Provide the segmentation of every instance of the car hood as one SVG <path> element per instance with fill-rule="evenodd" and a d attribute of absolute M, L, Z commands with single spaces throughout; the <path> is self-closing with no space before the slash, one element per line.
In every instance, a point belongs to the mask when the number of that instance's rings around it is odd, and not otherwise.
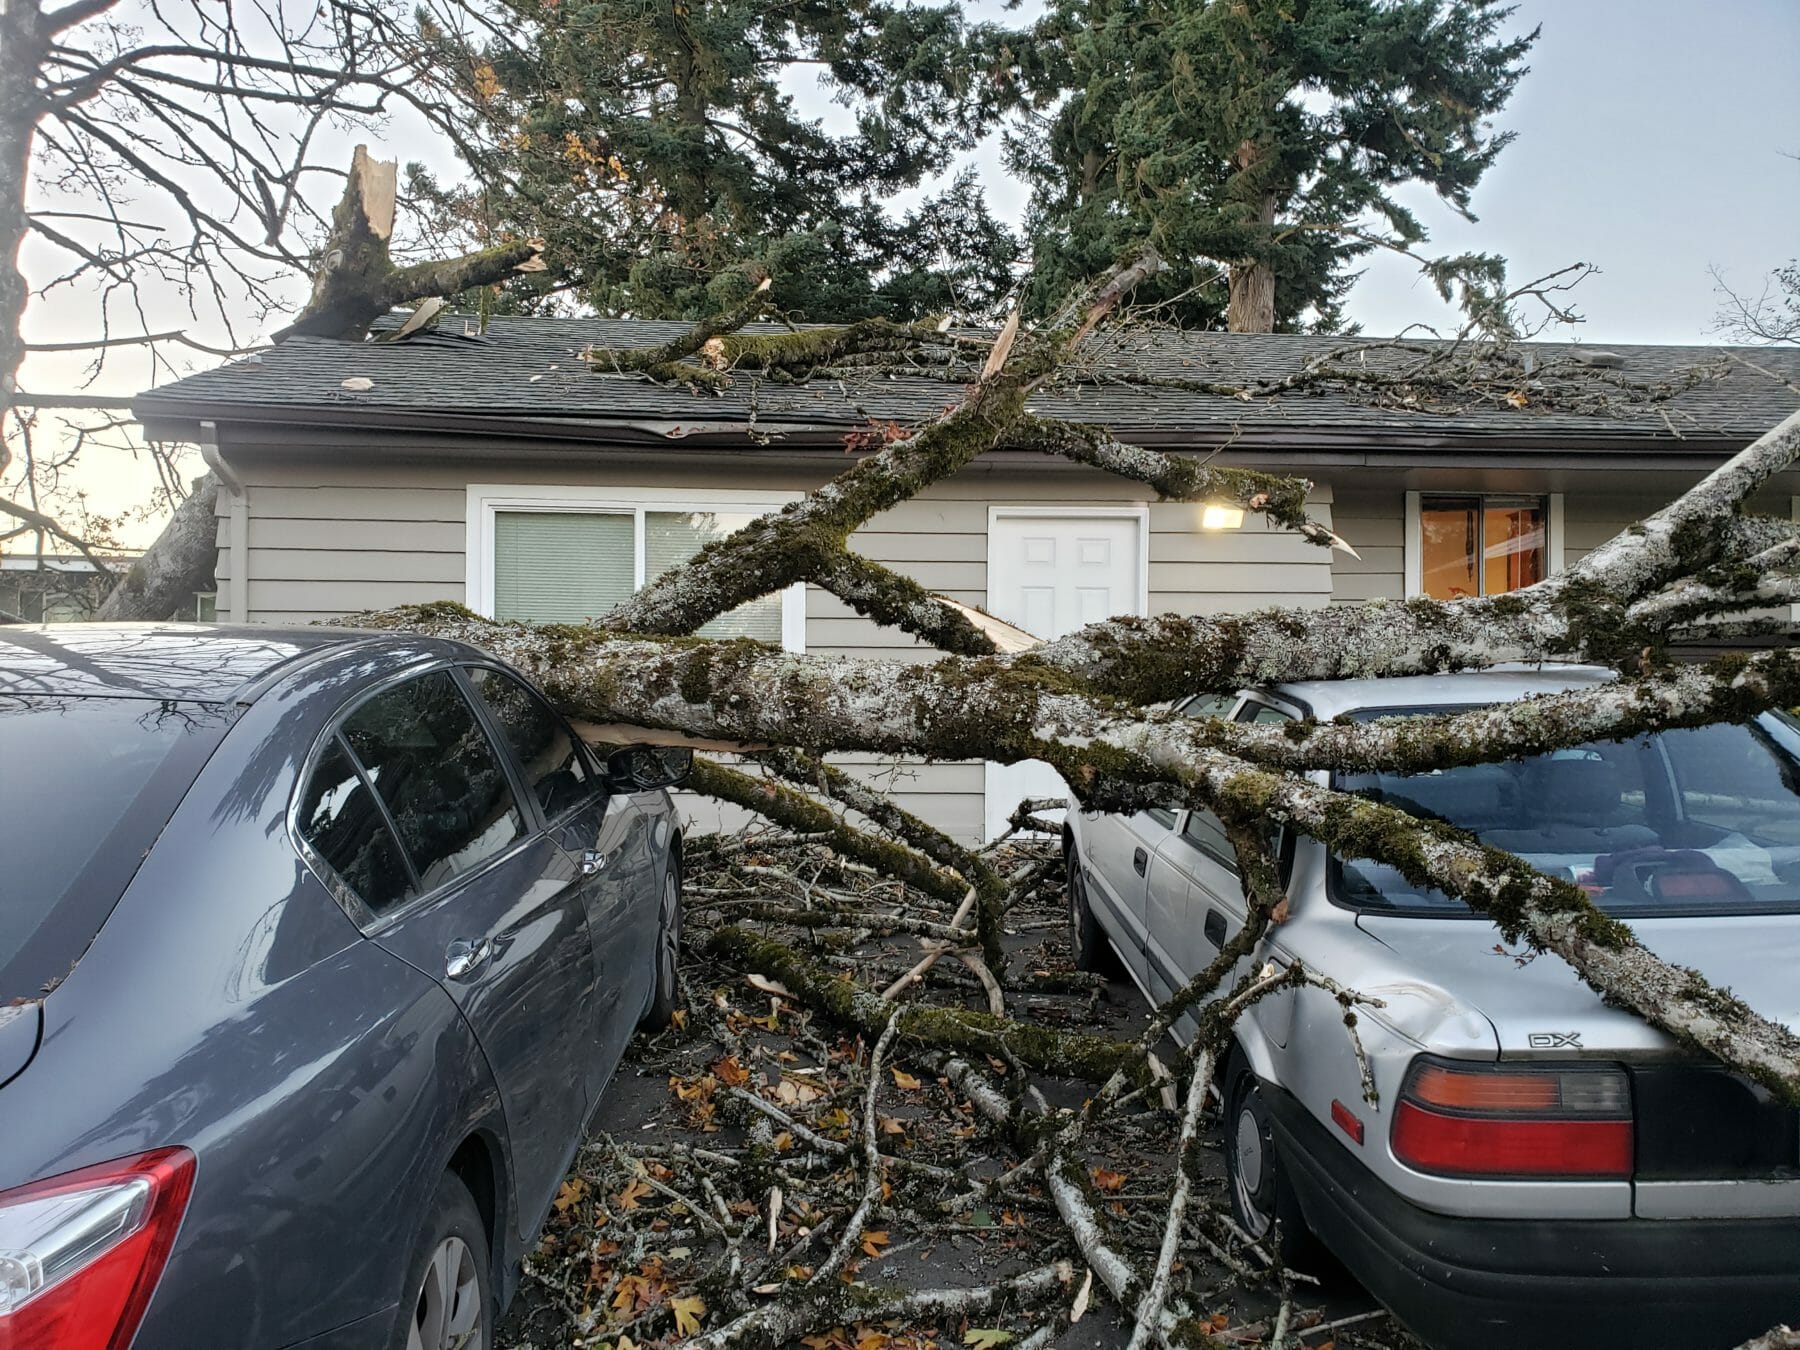
<path fill-rule="evenodd" d="M 0 1007 L 0 1087 L 19 1074 L 32 1061 L 41 1038 L 42 1011 L 40 1002 L 33 1000 Z"/>
<path fill-rule="evenodd" d="M 1410 918 L 1365 914 L 1358 916 L 1358 926 L 1414 969 L 1421 985 L 1479 1010 L 1492 1024 L 1502 1054 L 1661 1051 L 1673 1046 L 1673 1040 L 1628 1011 L 1607 1006 L 1561 958 L 1546 953 L 1528 958 L 1522 948 L 1506 944 L 1493 924 L 1463 919 Z M 1728 988 L 1757 1011 L 1800 1032 L 1800 982 L 1792 973 L 1800 967 L 1800 915 L 1638 919 L 1632 924 L 1641 942 L 1666 960 L 1698 969 L 1715 987 Z M 1404 1007 L 1388 1020 L 1410 1035 Z"/>

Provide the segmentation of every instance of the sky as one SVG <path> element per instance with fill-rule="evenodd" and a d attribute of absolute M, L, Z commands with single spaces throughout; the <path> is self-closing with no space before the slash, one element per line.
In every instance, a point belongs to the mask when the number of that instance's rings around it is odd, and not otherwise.
<path fill-rule="evenodd" d="M 1756 291 L 1771 270 L 1800 253 L 1800 25 L 1800 0 L 1520 0 L 1512 22 L 1519 31 L 1542 25 L 1527 74 L 1496 125 L 1517 135 L 1473 196 L 1478 222 L 1465 222 L 1424 191 L 1402 197 L 1430 227 L 1432 252 L 1487 251 L 1505 255 L 1515 282 L 1579 261 L 1599 268 L 1572 297 L 1587 322 L 1566 335 L 1592 343 L 1701 343 L 1722 340 L 1712 330 L 1721 301 L 1710 268 L 1740 291 Z M 1374 257 L 1348 299 L 1347 315 L 1370 335 L 1389 334 L 1415 322 L 1453 326 L 1454 316 L 1403 258 Z M 114 512 L 149 496 L 149 466 L 115 451 L 95 453 L 78 475 L 97 509 Z M 1016 223 L 1024 207 L 1024 192 L 1000 170 L 998 137 L 972 153 L 996 212 Z M 37 391 L 72 386 L 80 367 L 66 360 L 27 367 L 24 387 Z M 142 364 L 120 361 L 93 389 L 131 393 L 147 382 Z M 416 158 L 419 146 L 396 127 L 392 146 L 372 143 L 374 152 Z M 795 91 L 821 117 L 843 114 L 825 96 Z M 31 315 L 31 331 L 42 337 L 60 328 L 53 312 Z M 971 0 L 974 17 L 1005 17 L 1000 0 Z M 127 543 L 146 544 L 158 527 L 150 522 L 125 531 Z M 1014 22 L 1034 8 L 1029 0 L 1010 15 Z"/>

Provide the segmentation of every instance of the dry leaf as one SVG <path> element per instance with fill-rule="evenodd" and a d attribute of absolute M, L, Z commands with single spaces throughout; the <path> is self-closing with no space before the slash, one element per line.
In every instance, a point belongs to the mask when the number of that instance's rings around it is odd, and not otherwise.
<path fill-rule="evenodd" d="M 708 1307 L 698 1295 L 670 1298 L 668 1305 L 675 1317 L 677 1332 L 683 1336 L 691 1336 L 698 1331 Z"/>
<path fill-rule="evenodd" d="M 554 1209 L 559 1213 L 564 1213 L 585 1196 L 587 1185 L 586 1181 L 580 1178 L 569 1178 L 563 1182 L 553 1203 Z"/>
<path fill-rule="evenodd" d="M 896 1067 L 891 1070 L 896 1086 L 907 1091 L 915 1091 L 921 1089 L 923 1085 L 919 1079 Z"/>
<path fill-rule="evenodd" d="M 1091 1268 L 1086 1271 L 1084 1279 L 1070 1310 L 1069 1319 L 1071 1325 L 1080 1321 L 1088 1309 L 1093 1279 L 1093 1273 Z"/>
<path fill-rule="evenodd" d="M 1110 1193 L 1116 1193 L 1122 1190 L 1128 1179 L 1127 1174 L 1100 1167 L 1095 1167 L 1091 1169 L 1092 1182 L 1100 1190 Z"/>
<path fill-rule="evenodd" d="M 889 1232 L 885 1230 L 866 1230 L 861 1234 L 860 1245 L 864 1253 L 871 1258 L 878 1258 L 881 1254 L 880 1248 L 891 1242 Z"/>
<path fill-rule="evenodd" d="M 622 1210 L 632 1210 L 637 1208 L 640 1200 L 652 1194 L 652 1188 L 642 1179 L 633 1179 L 616 1198 L 615 1203 L 616 1207 Z"/>
<path fill-rule="evenodd" d="M 753 973 L 746 975 L 746 982 L 762 992 L 791 999 L 795 997 L 789 989 L 781 983 L 758 974 Z"/>

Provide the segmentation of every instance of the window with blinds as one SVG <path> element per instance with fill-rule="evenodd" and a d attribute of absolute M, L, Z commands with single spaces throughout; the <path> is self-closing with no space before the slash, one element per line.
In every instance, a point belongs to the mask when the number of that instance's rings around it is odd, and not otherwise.
<path fill-rule="evenodd" d="M 649 509 L 609 511 L 496 511 L 494 515 L 494 618 L 536 622 L 582 622 L 604 613 L 634 592 L 640 574 L 647 582 L 690 558 L 709 542 L 729 535 L 754 518 L 753 512 L 700 512 Z M 699 629 L 701 637 L 746 637 L 780 646 L 783 637 L 782 594 L 776 593 L 746 604 Z"/>

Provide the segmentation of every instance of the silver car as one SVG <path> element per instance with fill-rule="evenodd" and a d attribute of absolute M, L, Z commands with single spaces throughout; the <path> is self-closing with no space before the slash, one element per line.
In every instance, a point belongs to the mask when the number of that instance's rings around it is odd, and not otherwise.
<path fill-rule="evenodd" d="M 1237 1222 L 1259 1240 L 1278 1229 L 1290 1261 L 1320 1242 L 1410 1327 L 1434 1346 L 1725 1347 L 1800 1314 L 1800 1112 L 1600 998 L 1559 958 L 1511 950 L 1493 924 L 1443 893 L 1415 888 L 1388 866 L 1336 859 L 1314 840 L 1285 838 L 1280 849 L 1291 909 L 1236 973 L 1297 960 L 1382 1004 L 1355 1012 L 1376 1093 L 1367 1101 L 1340 1003 L 1310 985 L 1268 997 L 1240 1019 L 1220 1083 L 1229 1185 Z M 1338 774 L 1335 786 L 1460 826 L 1583 888 L 1663 957 L 1696 968 L 1768 1015 L 1800 1028 L 1800 724 L 1771 714 L 1761 719 L 1566 749 L 1522 761 L 1414 775 Z M 1075 957 L 1090 969 L 1117 957 L 1152 1002 L 1161 1002 L 1204 967 L 1245 921 L 1246 906 L 1221 822 L 1203 810 L 1103 816 L 1071 807 L 1064 833 Z M 1261 723 L 1443 712 L 1593 684 L 1608 672 L 1568 667 L 1291 685 L 1177 705 L 1182 711 Z"/>

